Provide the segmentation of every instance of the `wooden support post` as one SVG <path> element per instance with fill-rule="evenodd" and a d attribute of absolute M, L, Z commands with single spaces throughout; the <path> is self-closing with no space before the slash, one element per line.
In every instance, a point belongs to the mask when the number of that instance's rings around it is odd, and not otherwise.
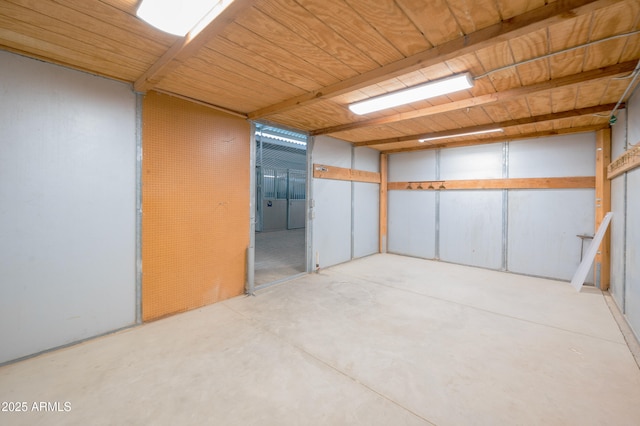
<path fill-rule="evenodd" d="M 611 182 L 607 177 L 607 168 L 611 161 L 611 128 L 596 131 L 596 169 L 595 173 L 596 177 L 595 196 L 595 231 L 597 231 L 605 216 L 611 209 Z M 610 230 L 607 230 L 602 241 L 595 258 L 594 269 L 594 283 L 603 291 L 608 290 L 610 283 Z"/>
<path fill-rule="evenodd" d="M 380 154 L 380 182 L 379 205 L 380 208 L 379 213 L 379 249 L 380 253 L 387 253 L 387 200 L 388 202 L 387 195 L 388 194 L 387 187 L 387 183 L 388 179 L 387 174 L 387 168 L 388 158 L 387 154 Z"/>

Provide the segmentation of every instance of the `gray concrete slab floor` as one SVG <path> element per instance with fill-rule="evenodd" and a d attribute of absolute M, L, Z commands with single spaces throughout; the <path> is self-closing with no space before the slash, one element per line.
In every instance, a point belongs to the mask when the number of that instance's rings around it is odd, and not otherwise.
<path fill-rule="evenodd" d="M 255 297 L 243 296 L 0 368 L 0 401 L 28 402 L 29 412 L 15 413 L 0 412 L 0 424 L 140 425 L 430 425 L 638 425 L 640 417 L 640 372 L 602 295 L 592 287 L 577 293 L 566 283 L 386 254 L 356 260 L 259 291 Z M 70 402 L 69 412 L 32 412 L 32 402 Z"/>
<path fill-rule="evenodd" d="M 302 273 L 306 271 L 305 253 L 305 228 L 300 229 L 262 232 L 255 233 L 255 286 L 269 283 L 293 276 Z"/>

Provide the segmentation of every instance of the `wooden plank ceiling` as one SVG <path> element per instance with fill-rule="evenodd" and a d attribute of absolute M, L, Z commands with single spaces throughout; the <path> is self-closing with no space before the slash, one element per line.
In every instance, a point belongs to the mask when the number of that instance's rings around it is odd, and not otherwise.
<path fill-rule="evenodd" d="M 302 130 L 313 135 L 326 134 L 388 152 L 470 144 L 592 130 L 606 127 L 615 104 L 628 98 L 633 74 L 640 57 L 640 0 L 296 0 L 237 0 L 201 33 L 176 38 L 151 27 L 134 15 L 140 0 L 0 0 L 0 48 L 130 83 L 139 91 L 157 90 L 202 102 L 252 119 Z M 351 102 L 463 72 L 471 72 L 476 85 L 469 90 L 363 116 L 352 114 L 347 107 Z M 501 126 L 505 133 L 445 138 L 419 144 L 420 137 L 452 135 Z"/>

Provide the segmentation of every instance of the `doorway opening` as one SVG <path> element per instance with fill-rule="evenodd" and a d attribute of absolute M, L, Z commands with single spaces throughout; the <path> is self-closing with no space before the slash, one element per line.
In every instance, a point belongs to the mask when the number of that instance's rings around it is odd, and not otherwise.
<path fill-rule="evenodd" d="M 254 280 L 256 289 L 291 277 L 306 272 L 306 252 L 307 146 L 307 135 L 293 131 L 265 125 L 256 124 L 255 129 L 256 152 L 255 231 Z"/>

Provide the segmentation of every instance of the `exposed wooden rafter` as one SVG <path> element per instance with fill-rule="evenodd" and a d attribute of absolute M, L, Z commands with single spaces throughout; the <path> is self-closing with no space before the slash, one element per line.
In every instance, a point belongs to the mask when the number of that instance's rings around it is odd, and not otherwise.
<path fill-rule="evenodd" d="M 310 104 L 322 99 L 334 97 L 414 71 L 468 54 L 480 49 L 524 35 L 560 22 L 590 13 L 597 9 L 617 3 L 623 0 L 559 0 L 528 12 L 521 14 L 419 53 L 359 75 L 283 101 L 267 107 L 248 113 L 249 119 L 259 119 L 263 117 L 284 112 L 296 107 Z"/>
<path fill-rule="evenodd" d="M 231 24 L 240 13 L 247 7 L 251 7 L 255 0 L 235 0 L 219 15 L 203 29 L 195 34 L 189 33 L 185 37 L 181 38 L 145 72 L 134 82 L 134 89 L 139 92 L 145 92 L 152 89 L 167 75 L 180 66 L 182 62 L 193 56 L 196 52 L 212 39 L 223 32 L 227 25 Z"/>
<path fill-rule="evenodd" d="M 329 134 L 361 128 L 391 123 L 469 108 L 486 105 L 508 99 L 531 95 L 539 92 L 578 84 L 603 78 L 608 78 L 633 71 L 637 64 L 635 60 L 587 71 L 513 89 L 446 103 L 412 111 L 366 120 L 320 129 L 310 132 L 311 135 Z"/>
<path fill-rule="evenodd" d="M 353 146 L 362 146 L 381 145 L 438 137 L 454 137 L 459 134 L 466 133 L 479 132 L 497 128 L 506 128 L 524 125 L 577 117 L 588 115 L 599 114 L 612 111 L 616 104 L 606 104 L 592 107 L 535 116 L 482 125 L 443 131 L 439 132 L 424 134 L 410 135 L 399 137 L 359 142 L 355 142 Z"/>
<path fill-rule="evenodd" d="M 462 141 L 446 142 L 430 144 L 422 144 L 418 146 L 403 148 L 381 149 L 381 153 L 390 154 L 404 152 L 409 152 L 435 149 L 447 147 L 459 147 L 495 143 L 506 141 L 529 139 L 563 135 L 568 134 L 593 132 L 609 127 L 609 124 L 599 124 L 595 125 L 585 126 L 571 128 L 567 128 L 539 131 L 532 132 L 514 135 L 510 135 Z"/>

